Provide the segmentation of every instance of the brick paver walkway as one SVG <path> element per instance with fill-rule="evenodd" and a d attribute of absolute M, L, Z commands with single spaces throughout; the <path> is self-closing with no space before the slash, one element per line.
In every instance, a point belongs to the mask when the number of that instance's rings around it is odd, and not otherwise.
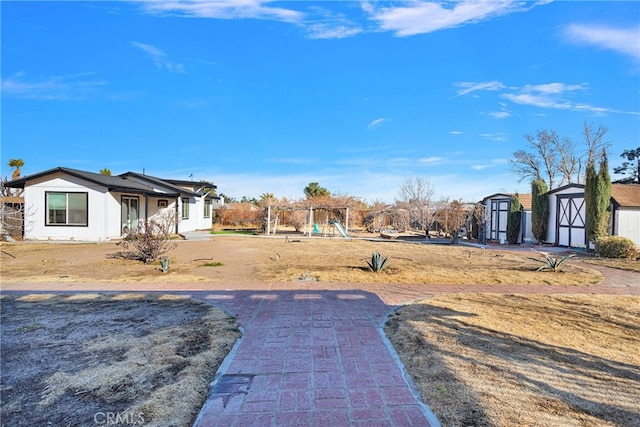
<path fill-rule="evenodd" d="M 428 426 L 428 409 L 419 402 L 406 381 L 393 353 L 377 329 L 379 322 L 389 307 L 375 294 L 362 291 L 327 291 L 302 290 L 297 291 L 227 292 L 207 294 L 207 299 L 237 315 L 245 330 L 243 337 L 215 383 L 210 399 L 205 406 L 196 425 L 200 427 L 221 426 L 343 426 L 349 425 Z"/>

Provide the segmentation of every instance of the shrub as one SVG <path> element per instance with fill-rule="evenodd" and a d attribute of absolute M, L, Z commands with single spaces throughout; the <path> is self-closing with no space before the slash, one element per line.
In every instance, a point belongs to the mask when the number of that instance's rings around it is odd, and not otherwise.
<path fill-rule="evenodd" d="M 608 237 L 603 237 L 597 240 L 596 245 L 596 254 L 599 256 L 609 258 L 626 258 L 635 259 L 640 257 L 640 252 L 631 240 L 627 238 L 619 236 L 606 236 Z"/>
<path fill-rule="evenodd" d="M 133 229 L 125 228 L 123 235 L 123 241 L 119 243 L 128 253 L 127 258 L 140 260 L 146 263 L 154 262 L 167 252 L 175 247 L 175 243 L 170 241 L 170 236 L 172 228 L 172 222 L 163 218 L 158 219 L 140 220 L 137 229 Z M 165 261 L 167 269 L 168 271 L 168 261 Z"/>

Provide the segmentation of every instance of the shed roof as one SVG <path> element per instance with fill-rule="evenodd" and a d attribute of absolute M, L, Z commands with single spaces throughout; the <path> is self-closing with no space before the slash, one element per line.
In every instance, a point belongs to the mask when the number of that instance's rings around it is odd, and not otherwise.
<path fill-rule="evenodd" d="M 611 184 L 611 195 L 613 200 L 618 206 L 623 207 L 640 207 L 640 184 Z"/>
<path fill-rule="evenodd" d="M 532 194 L 518 194 L 518 197 L 522 206 L 524 210 L 532 210 Z M 486 197 L 481 201 L 484 202 L 489 199 L 502 198 L 510 198 L 517 193 L 497 193 Z"/>

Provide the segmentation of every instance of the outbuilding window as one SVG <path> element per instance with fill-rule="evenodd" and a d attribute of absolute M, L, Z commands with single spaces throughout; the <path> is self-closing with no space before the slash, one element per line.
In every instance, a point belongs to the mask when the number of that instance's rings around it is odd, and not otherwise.
<path fill-rule="evenodd" d="M 46 204 L 46 225 L 88 226 L 88 193 L 84 192 L 45 192 Z"/>

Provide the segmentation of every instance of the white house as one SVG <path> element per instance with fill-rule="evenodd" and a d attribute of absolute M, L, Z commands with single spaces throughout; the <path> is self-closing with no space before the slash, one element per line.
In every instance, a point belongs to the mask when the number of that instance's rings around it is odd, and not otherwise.
<path fill-rule="evenodd" d="M 121 237 L 125 227 L 136 228 L 141 220 L 160 219 L 172 222 L 175 233 L 211 228 L 211 211 L 225 202 L 219 197 L 211 195 L 217 187 L 190 181 L 168 180 L 131 172 L 116 176 L 110 176 L 62 167 L 56 168 L 5 183 L 7 187 L 24 189 L 23 195 L 25 206 L 24 238 L 35 240 L 67 240 L 100 241 Z"/>
<path fill-rule="evenodd" d="M 481 203 L 485 208 L 485 235 L 487 240 L 502 242 L 507 242 L 507 219 L 511 204 L 511 199 L 514 194 L 508 193 L 496 193 L 483 199 Z M 518 198 L 521 204 L 521 233 L 518 239 L 520 243 L 527 239 L 533 239 L 531 220 L 531 210 L 532 196 L 529 194 L 518 194 Z"/>

